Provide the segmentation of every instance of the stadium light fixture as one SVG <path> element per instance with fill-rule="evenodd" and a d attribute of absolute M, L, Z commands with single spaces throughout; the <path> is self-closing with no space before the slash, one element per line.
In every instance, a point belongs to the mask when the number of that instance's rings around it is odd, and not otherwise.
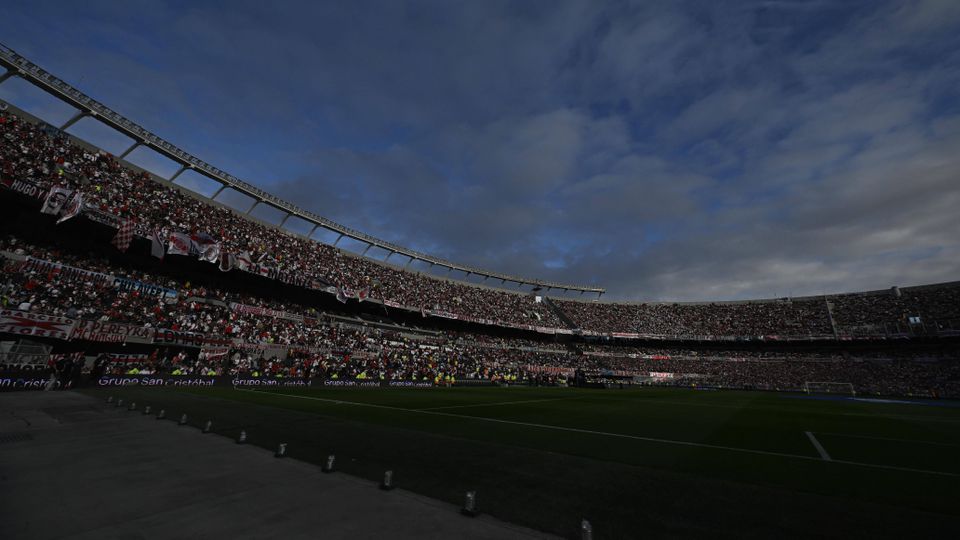
<path fill-rule="evenodd" d="M 461 514 L 471 517 L 475 517 L 478 513 L 476 509 L 476 491 L 468 491 L 466 493 L 464 505 L 461 510 Z"/>
<path fill-rule="evenodd" d="M 385 490 L 392 490 L 394 486 L 393 483 L 393 470 L 389 470 L 384 473 L 383 479 L 380 485 L 380 489 Z"/>
<path fill-rule="evenodd" d="M 287 443 L 279 443 L 278 447 L 275 453 L 275 458 L 281 458 L 286 457 L 287 445 Z"/>
<path fill-rule="evenodd" d="M 203 425 L 202 433 L 207 434 L 205 433 L 210 433 L 212 426 L 212 420 L 207 420 L 204 426 Z"/>
<path fill-rule="evenodd" d="M 245 444 L 247 440 L 247 435 L 245 430 L 241 430 L 241 431 L 237 440 L 236 441 L 237 444 Z"/>
<path fill-rule="evenodd" d="M 188 420 L 187 414 L 183 413 L 179 420 L 178 425 L 186 425 Z"/>
<path fill-rule="evenodd" d="M 327 473 L 331 473 L 334 471 L 335 461 L 335 455 L 331 454 L 327 456 L 327 458 L 324 464 L 321 469 L 322 472 Z"/>
<path fill-rule="evenodd" d="M 158 414 L 157 416 L 157 420 L 160 420 L 165 419 L 166 415 L 165 413 L 165 409 L 161 409 Z"/>

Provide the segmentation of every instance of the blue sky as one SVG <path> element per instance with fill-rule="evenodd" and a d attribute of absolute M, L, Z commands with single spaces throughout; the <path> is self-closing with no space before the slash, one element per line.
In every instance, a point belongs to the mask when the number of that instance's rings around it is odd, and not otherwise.
<path fill-rule="evenodd" d="M 0 23 L 0 41 L 104 103 L 204 160 L 322 215 L 396 243 L 483 268 L 547 279 L 606 286 L 611 298 L 698 300 L 782 296 L 871 289 L 960 279 L 960 3 L 953 0 L 601 2 L 597 1 L 437 2 L 37 2 L 9 4 Z M 70 114 L 20 83 L 0 85 L 1 96 L 53 120 Z M 85 120 L 70 131 L 118 150 L 125 144 Z M 172 166 L 138 150 L 132 159 L 165 172 Z M 207 193 L 212 186 L 186 176 L 187 185 Z"/>

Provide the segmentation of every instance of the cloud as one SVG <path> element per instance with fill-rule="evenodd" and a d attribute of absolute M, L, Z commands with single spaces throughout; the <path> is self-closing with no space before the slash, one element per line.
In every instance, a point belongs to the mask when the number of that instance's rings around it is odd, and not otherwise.
<path fill-rule="evenodd" d="M 466 4 L 372 1 L 336 4 L 297 3 L 280 10 L 257 2 L 232 2 L 230 10 L 196 2 L 185 8 L 159 3 L 24 4 L 13 8 L 0 26 L 9 44 L 139 122 L 225 170 L 356 229 L 467 264 L 538 278 L 606 286 L 613 298 L 699 300 L 847 291 L 958 279 L 957 207 L 960 134 L 960 7 L 950 0 L 818 2 L 482 2 Z M 29 22 L 45 20 L 48 35 L 38 41 Z"/>

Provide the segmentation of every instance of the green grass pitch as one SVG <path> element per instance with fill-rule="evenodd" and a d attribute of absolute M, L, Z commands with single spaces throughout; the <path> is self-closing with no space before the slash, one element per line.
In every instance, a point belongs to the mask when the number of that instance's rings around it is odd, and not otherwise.
<path fill-rule="evenodd" d="M 960 407 L 819 399 L 773 393 L 696 391 L 680 389 L 593 390 L 549 388 L 436 388 L 432 389 L 282 388 L 267 390 L 127 388 L 89 391 L 98 396 L 114 395 L 166 410 L 170 420 L 185 412 L 195 427 L 213 419 L 213 431 L 234 438 L 244 428 L 251 443 L 272 449 L 286 441 L 290 457 L 320 464 L 328 454 L 335 454 L 337 471 L 377 481 L 387 469 L 394 471 L 397 487 L 459 504 L 467 490 L 477 490 L 478 510 L 505 520 L 568 537 L 577 537 L 580 519 L 590 519 L 597 538 L 722 537 L 736 538 L 885 537 L 929 537 L 960 531 Z"/>

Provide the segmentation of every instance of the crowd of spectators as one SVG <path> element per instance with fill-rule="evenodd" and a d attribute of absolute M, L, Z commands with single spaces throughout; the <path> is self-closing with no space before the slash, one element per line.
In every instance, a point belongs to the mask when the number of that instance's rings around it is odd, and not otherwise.
<path fill-rule="evenodd" d="M 184 233 L 217 241 L 225 252 L 244 253 L 306 283 L 332 285 L 344 290 L 369 292 L 371 297 L 425 312 L 452 314 L 462 318 L 489 323 L 673 338 L 812 338 L 907 333 L 916 328 L 939 331 L 960 328 L 960 284 L 905 288 L 897 291 L 764 301 L 691 304 L 648 303 L 636 304 L 559 300 L 539 303 L 534 296 L 444 280 L 369 260 L 249 219 L 229 209 L 202 200 L 127 167 L 108 154 L 79 146 L 58 130 L 0 111 L 0 177 L 31 182 L 43 190 L 59 185 L 82 193 L 88 206 L 123 220 L 132 220 L 141 235 Z M 26 281 L 9 284 L 24 294 L 18 304 L 83 318 L 124 319 L 140 324 L 231 336 L 246 339 L 264 339 L 291 345 L 317 341 L 324 331 L 299 324 L 236 315 L 226 308 L 197 301 L 168 303 L 164 298 L 143 298 L 132 292 L 106 295 L 96 288 L 77 289 L 76 285 L 43 283 L 35 277 L 25 276 Z M 204 290 L 187 290 L 188 297 L 222 300 L 221 296 Z M 134 279 L 164 282 L 160 277 L 139 275 Z M 574 328 L 567 328 L 562 319 L 571 320 Z"/>

